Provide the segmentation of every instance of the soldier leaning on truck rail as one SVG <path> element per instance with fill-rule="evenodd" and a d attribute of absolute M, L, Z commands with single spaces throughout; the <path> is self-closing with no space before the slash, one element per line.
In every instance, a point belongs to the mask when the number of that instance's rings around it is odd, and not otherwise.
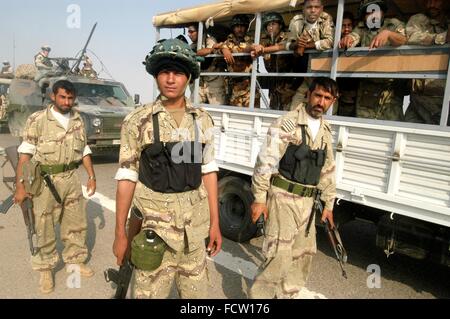
<path fill-rule="evenodd" d="M 232 32 L 222 46 L 222 52 L 227 65 L 228 72 L 240 72 L 251 73 L 252 69 L 252 58 L 249 56 L 245 56 L 233 57 L 232 53 L 250 53 L 254 42 L 253 36 L 247 34 L 250 22 L 248 16 L 244 14 L 238 14 L 233 17 L 230 26 Z M 228 83 L 227 84 L 231 91 L 231 94 L 229 104 L 234 106 L 249 107 L 250 103 L 250 76 L 240 77 L 233 76 L 227 78 Z M 255 102 L 255 107 L 259 107 L 259 91 L 256 89 Z"/>
<path fill-rule="evenodd" d="M 323 11 L 323 0 L 306 0 L 304 3 L 303 12 L 293 17 L 290 23 L 289 28 L 288 39 L 286 43 L 286 50 L 293 50 L 296 54 L 303 55 L 303 50 L 314 49 L 321 51 L 333 48 L 335 28 L 334 27 L 333 17 L 329 14 Z M 290 109 L 293 110 L 297 108 L 299 104 L 306 102 L 306 96 L 311 79 L 306 79 L 298 89 L 292 100 Z M 304 56 L 307 62 L 307 56 Z"/>
<path fill-rule="evenodd" d="M 181 298 L 208 298 L 207 291 L 208 286 L 206 257 L 207 251 L 212 257 L 220 251 L 222 240 L 219 225 L 217 186 L 217 174 L 218 168 L 214 158 L 213 121 L 209 114 L 201 108 L 194 108 L 190 102 L 184 95 L 190 79 L 196 79 L 200 72 L 196 55 L 187 44 L 175 39 L 158 42 L 146 58 L 145 64 L 147 72 L 154 76 L 161 94 L 155 102 L 136 109 L 126 117 L 122 126 L 120 156 L 120 167 L 115 177 L 118 181 L 116 200 L 116 232 L 113 250 L 120 266 L 128 246 L 125 225 L 129 209 L 132 204 L 142 213 L 144 218 L 142 227 L 144 232 L 152 230 L 165 242 L 165 250 L 158 254 L 152 254 L 153 244 L 144 245 L 139 249 L 132 248 L 131 258 L 137 258 L 133 293 L 135 298 L 168 298 L 174 279 Z M 205 250 L 205 239 L 209 234 L 209 244 Z M 139 257 L 151 254 L 151 260 Z M 180 150 L 188 157 L 179 158 Z"/>
<path fill-rule="evenodd" d="M 75 271 L 73 265 L 77 265 L 81 275 L 85 277 L 90 277 L 94 275 L 94 271 L 85 264 L 88 257 L 88 249 L 86 245 L 87 221 L 84 198 L 80 181 L 75 171 L 81 162 L 89 175 L 87 185 L 89 197 L 95 193 L 96 185 L 95 177 L 90 155 L 91 151 L 87 144 L 85 129 L 83 121 L 78 112 L 72 109 L 76 95 L 76 90 L 72 83 L 62 79 L 53 85 L 52 103 L 45 109 L 32 114 L 28 119 L 24 128 L 23 141 L 18 150 L 20 155 L 16 175 L 16 185 L 15 202 L 21 204 L 27 196 L 32 196 L 38 252 L 31 260 L 33 270 L 40 271 L 40 292 L 49 294 L 54 288 L 53 269 L 57 266 L 59 258 L 56 248 L 55 224 L 60 223 L 61 238 L 65 246 L 62 255 L 68 271 Z M 36 172 L 36 176 L 24 174 L 37 164 L 41 172 L 49 175 L 49 179 L 45 183 L 40 175 Z M 28 187 L 34 178 L 36 181 L 33 187 Z M 26 194 L 31 189 L 33 194 Z"/>
<path fill-rule="evenodd" d="M 449 17 L 444 13 L 448 2 L 443 0 L 428 0 L 426 3 L 427 14 L 417 14 L 411 17 L 408 22 L 406 27 L 406 31 L 408 39 L 408 44 L 415 45 L 442 45 L 450 43 L 450 32 L 448 32 L 449 21 Z M 412 88 L 410 104 L 405 114 L 405 121 L 410 122 L 432 124 L 439 124 L 442 110 L 443 99 L 445 90 L 446 81 L 438 79 L 414 79 Z M 447 123 L 450 125 L 450 115 Z"/>
<path fill-rule="evenodd" d="M 340 48 L 345 48 L 354 47 L 358 45 L 372 49 L 387 46 L 398 46 L 403 45 L 407 42 L 405 24 L 399 20 L 394 18 L 385 18 L 385 13 L 388 8 L 385 0 L 363 0 L 360 2 L 359 13 L 361 21 L 352 33 L 343 38 L 340 43 Z M 365 79 L 360 81 L 357 97 L 356 108 L 356 116 L 362 118 L 403 121 L 404 120 L 403 109 L 403 99 L 407 89 L 408 81 L 399 79 Z M 380 9 L 372 12 L 368 11 L 374 5 Z"/>
<path fill-rule="evenodd" d="M 223 76 L 201 76 L 199 89 L 200 103 L 207 103 L 213 105 L 226 105 L 225 92 L 225 81 Z M 223 44 L 218 42 L 213 36 L 206 34 L 204 36 L 201 49 L 197 52 L 198 35 L 197 24 L 192 24 L 188 26 L 188 35 L 192 42 L 191 49 L 199 56 L 203 57 L 212 54 L 220 53 Z M 201 63 L 201 72 L 225 72 L 225 65 L 221 58 L 206 58 L 204 62 Z M 191 101 L 194 101 L 194 84 L 191 84 L 190 88 L 191 92 Z"/>
<path fill-rule="evenodd" d="M 308 102 L 300 104 L 296 109 L 277 119 L 269 129 L 265 143 L 258 156 L 252 180 L 252 190 L 255 200 L 251 207 L 253 223 L 263 212 L 266 222 L 263 249 L 265 260 L 258 270 L 254 283 L 249 292 L 250 298 L 296 298 L 306 282 L 311 266 L 313 256 L 316 252 L 316 234 L 313 220 L 308 236 L 306 231 L 309 219 L 314 217 L 312 210 L 314 199 L 319 189 L 322 193 L 320 199 L 326 203 L 322 216 L 322 221 L 328 220 L 334 228 L 333 208 L 336 195 L 335 172 L 331 131 L 330 126 L 322 117 L 338 96 L 336 81 L 326 78 L 317 78 L 312 80 L 308 93 Z"/>
<path fill-rule="evenodd" d="M 273 72 L 284 73 L 293 72 L 293 67 L 296 59 L 291 55 L 276 55 L 270 54 L 275 52 L 285 50 L 287 36 L 286 27 L 282 16 L 276 12 L 269 12 L 264 15 L 262 19 L 262 27 L 265 32 L 259 44 L 254 45 L 251 52 L 252 57 L 263 55 L 265 67 L 268 72 Z M 268 81 L 270 104 L 270 109 L 284 110 L 288 110 L 292 99 L 299 85 L 299 80 L 295 78 L 282 78 L 277 77 L 273 78 L 266 78 Z"/>

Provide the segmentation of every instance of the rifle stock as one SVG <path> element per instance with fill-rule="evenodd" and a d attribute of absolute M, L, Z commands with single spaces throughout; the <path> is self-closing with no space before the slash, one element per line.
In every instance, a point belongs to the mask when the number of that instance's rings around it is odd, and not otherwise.
<path fill-rule="evenodd" d="M 130 217 L 128 221 L 128 230 L 127 234 L 128 244 L 127 250 L 124 258 L 123 263 L 118 270 L 110 268 L 104 271 L 104 274 L 106 282 L 114 282 L 117 286 L 115 294 L 113 298 L 116 299 L 125 299 L 127 294 L 134 266 L 131 262 L 131 243 L 134 237 L 140 232 L 142 225 L 143 217 L 141 212 L 135 207 L 132 207 Z"/>

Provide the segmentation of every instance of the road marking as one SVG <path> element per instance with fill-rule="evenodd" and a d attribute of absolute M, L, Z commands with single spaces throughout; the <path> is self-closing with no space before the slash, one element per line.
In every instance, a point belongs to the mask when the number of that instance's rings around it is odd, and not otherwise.
<path fill-rule="evenodd" d="M 213 258 L 207 257 L 208 260 L 213 262 L 229 270 L 240 274 L 248 279 L 253 280 L 257 272 L 258 266 L 253 262 L 234 256 L 230 253 L 226 251 L 221 250 L 219 254 Z M 115 211 L 115 200 L 111 199 L 103 194 L 97 192 L 91 197 L 87 197 L 87 190 L 85 186 L 82 186 L 83 194 L 86 199 L 90 200 L 114 213 Z M 305 286 L 298 294 L 298 299 L 327 299 L 324 295 L 313 291 L 309 291 Z"/>

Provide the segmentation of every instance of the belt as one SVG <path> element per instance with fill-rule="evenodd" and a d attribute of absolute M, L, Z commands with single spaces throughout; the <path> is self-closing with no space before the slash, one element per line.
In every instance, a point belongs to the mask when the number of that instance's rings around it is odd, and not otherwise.
<path fill-rule="evenodd" d="M 275 177 L 272 182 L 272 185 L 287 191 L 294 194 L 304 197 L 315 197 L 318 191 L 317 188 L 308 187 L 288 181 L 283 179 L 279 177 Z"/>
<path fill-rule="evenodd" d="M 72 162 L 68 164 L 44 165 L 41 165 L 41 172 L 47 174 L 52 175 L 57 174 L 76 169 L 78 168 L 80 163 L 78 162 Z"/>

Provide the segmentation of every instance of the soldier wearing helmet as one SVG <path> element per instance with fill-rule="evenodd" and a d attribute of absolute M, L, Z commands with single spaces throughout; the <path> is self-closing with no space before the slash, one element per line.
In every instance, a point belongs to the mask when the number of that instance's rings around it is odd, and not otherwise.
<path fill-rule="evenodd" d="M 200 99 L 199 100 L 200 103 L 206 103 L 214 105 L 222 105 L 226 104 L 225 95 L 225 84 L 224 77 L 218 76 L 204 76 L 200 78 L 199 95 Z M 200 57 L 204 57 L 210 54 L 218 54 L 223 44 L 217 42 L 216 38 L 209 34 L 204 34 L 202 41 L 198 37 L 197 24 L 190 24 L 187 29 L 188 35 L 192 42 L 191 47 L 194 52 Z M 201 68 L 202 72 L 224 72 L 225 68 L 225 64 L 221 58 L 205 58 L 205 62 L 201 63 Z M 192 84 L 190 89 L 191 91 L 191 100 L 194 101 L 194 85 Z M 198 40 L 201 41 L 201 48 L 197 50 Z"/>
<path fill-rule="evenodd" d="M 450 32 L 448 32 L 450 21 L 449 17 L 446 13 L 446 4 L 448 8 L 448 2 L 444 0 L 426 0 L 426 7 L 427 10 L 425 14 L 421 13 L 415 15 L 410 18 L 406 26 L 406 31 L 409 45 L 442 45 L 450 43 Z M 405 114 L 405 121 L 410 122 L 432 124 L 439 124 L 442 110 L 443 98 L 445 90 L 445 80 L 435 79 L 414 79 L 411 94 L 410 104 Z M 447 122 L 450 126 L 450 115 Z"/>
<path fill-rule="evenodd" d="M 83 60 L 84 60 L 83 67 L 80 71 L 80 75 L 81 75 L 88 78 L 96 79 L 98 78 L 98 74 L 97 73 L 93 68 L 93 64 L 91 59 L 86 55 L 84 55 Z"/>
<path fill-rule="evenodd" d="M 40 52 L 39 53 L 35 55 L 34 59 L 35 65 L 38 69 L 39 70 L 48 70 L 52 69 L 53 65 L 53 64 L 48 57 L 49 53 L 52 49 L 47 45 L 43 45 Z"/>
<path fill-rule="evenodd" d="M 252 60 L 250 56 L 233 57 L 232 53 L 249 53 L 251 52 L 254 41 L 253 37 L 247 34 L 250 22 L 248 16 L 244 14 L 236 14 L 232 19 L 230 25 L 232 32 L 222 46 L 222 52 L 227 65 L 228 71 L 233 72 L 245 72 L 250 73 L 252 69 Z M 230 105 L 246 107 L 249 107 L 250 101 L 250 77 L 232 77 L 227 79 L 228 87 L 231 92 Z M 259 96 L 257 91 L 257 95 L 255 98 L 255 106 L 259 106 Z"/>
<path fill-rule="evenodd" d="M 9 61 L 3 61 L 3 66 L 1 70 L 1 75 L 4 76 L 9 76 L 13 74 L 12 66 L 11 66 Z"/>
<path fill-rule="evenodd" d="M 344 48 L 357 46 L 358 45 L 372 49 L 387 46 L 399 46 L 406 43 L 406 35 L 405 24 L 399 20 L 394 18 L 385 18 L 385 14 L 387 10 L 386 0 L 364 0 L 360 2 L 359 12 L 360 18 L 363 19 L 353 31 L 341 40 L 340 46 Z M 374 119 L 404 121 L 403 108 L 403 100 L 407 85 L 406 80 L 394 79 L 365 79 L 360 81 L 356 103 L 356 117 L 369 118 Z"/>
<path fill-rule="evenodd" d="M 132 246 L 131 257 L 136 267 L 135 282 L 133 289 L 134 298 L 168 298 L 174 279 L 181 298 L 207 298 L 207 285 L 206 254 L 215 255 L 220 251 L 222 241 L 219 226 L 217 188 L 217 174 L 218 168 L 214 158 L 213 121 L 209 114 L 201 108 L 194 108 L 184 94 L 190 80 L 196 79 L 200 72 L 196 55 L 187 44 L 175 39 L 159 41 L 147 56 L 144 62 L 147 72 L 155 78 L 160 94 L 156 101 L 138 108 L 127 116 L 122 125 L 119 169 L 115 177 L 118 181 L 116 201 L 117 203 L 115 239 L 113 249 L 118 264 L 121 265 L 128 245 L 125 227 L 128 212 L 132 204 L 143 216 L 142 228 L 145 235 L 151 231 L 156 239 L 163 244 L 156 254 L 151 252 L 152 244 Z M 151 260 L 142 258 L 150 248 Z M 209 244 L 205 248 L 205 240 L 209 235 Z M 134 238 L 143 237 L 142 232 Z"/>
<path fill-rule="evenodd" d="M 285 24 L 282 16 L 276 12 L 270 12 L 263 15 L 262 22 L 264 33 L 259 44 L 254 45 L 251 54 L 254 57 L 263 55 L 266 69 L 269 72 L 280 72 L 284 73 L 293 72 L 294 58 L 292 55 L 275 55 L 271 53 L 284 50 L 287 39 L 287 34 L 285 31 Z M 292 98 L 298 86 L 298 81 L 294 78 L 271 78 L 267 85 L 269 88 L 270 108 L 280 110 L 288 110 Z"/>

